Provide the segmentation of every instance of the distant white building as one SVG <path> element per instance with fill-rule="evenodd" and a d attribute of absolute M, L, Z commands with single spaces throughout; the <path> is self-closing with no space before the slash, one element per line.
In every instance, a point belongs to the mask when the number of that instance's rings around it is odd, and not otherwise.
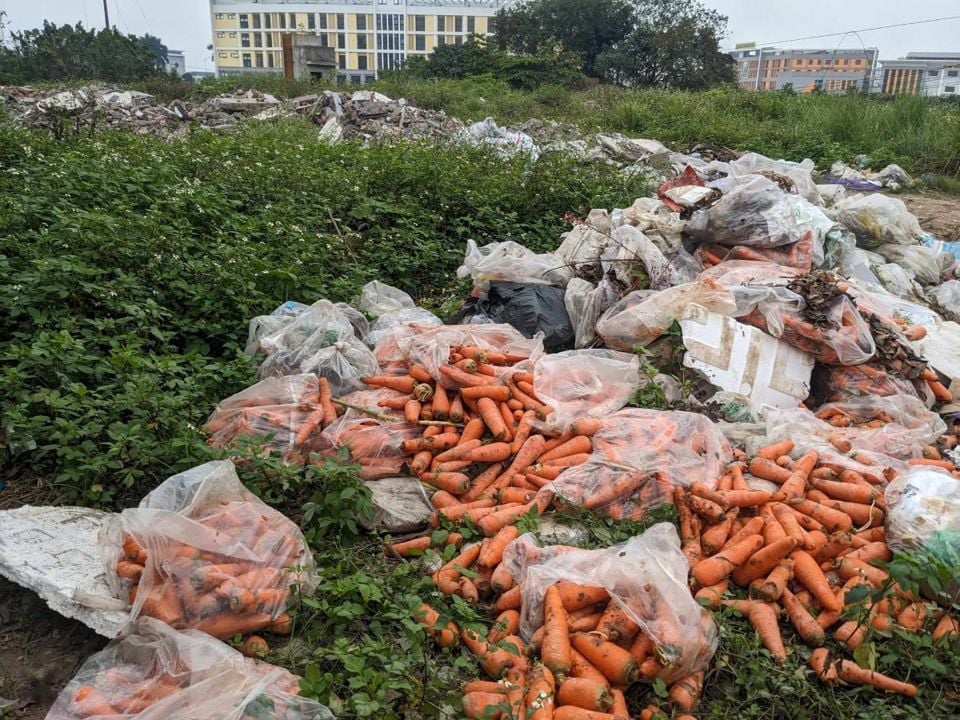
<path fill-rule="evenodd" d="M 960 53 L 909 52 L 903 59 L 881 61 L 881 69 L 877 79 L 878 91 L 888 94 L 902 94 L 953 97 L 960 96 Z"/>
<path fill-rule="evenodd" d="M 174 72 L 178 75 L 183 75 L 186 71 L 185 55 L 183 51 L 168 49 L 167 52 L 167 60 L 165 68 L 167 72 Z"/>

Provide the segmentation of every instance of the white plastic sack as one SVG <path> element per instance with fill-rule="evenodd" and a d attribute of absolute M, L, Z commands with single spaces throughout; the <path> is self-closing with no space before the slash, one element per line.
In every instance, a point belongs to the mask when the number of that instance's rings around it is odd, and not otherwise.
<path fill-rule="evenodd" d="M 466 252 L 463 264 L 457 269 L 457 276 L 461 278 L 471 277 L 475 286 L 486 289 L 491 281 L 508 281 L 551 284 L 563 288 L 574 274 L 563 259 L 552 253 L 538 254 L 513 241 L 495 242 L 479 248 L 473 239 L 468 239 Z"/>
<path fill-rule="evenodd" d="M 367 345 L 376 348 L 398 326 L 404 325 L 435 326 L 441 325 L 442 321 L 432 313 L 422 307 L 413 307 L 386 312 L 378 317 L 370 326 L 369 330 L 363 338 L 363 342 Z"/>
<path fill-rule="evenodd" d="M 687 304 L 695 303 L 715 312 L 730 316 L 736 309 L 736 303 L 731 293 L 714 281 L 704 280 L 683 284 L 660 291 L 639 290 L 630 293 L 607 310 L 597 323 L 597 332 L 609 347 L 624 350 L 632 350 L 636 345 L 646 346 L 661 336 L 681 315 Z"/>
<path fill-rule="evenodd" d="M 941 263 L 941 259 L 947 260 L 947 256 L 942 255 L 933 249 L 922 245 L 894 245 L 886 244 L 878 247 L 877 252 L 885 257 L 890 263 L 894 263 L 902 267 L 915 279 L 923 285 L 932 285 L 940 282 L 941 271 L 946 269 Z M 953 263 L 949 262 L 946 267 Z"/>
<path fill-rule="evenodd" d="M 735 177 L 757 174 L 761 172 L 770 172 L 787 177 L 793 182 L 796 194 L 815 204 L 820 204 L 820 194 L 817 187 L 812 178 L 812 173 L 815 169 L 815 164 L 811 159 L 806 159 L 799 163 L 783 160 L 775 160 L 756 153 L 747 153 L 729 163 L 730 173 Z"/>
<path fill-rule="evenodd" d="M 553 554 L 545 552 L 542 561 L 525 565 L 520 574 L 522 593 L 521 635 L 528 640 L 543 621 L 543 597 L 548 587 L 561 580 L 568 580 L 582 585 L 602 587 L 654 643 L 657 656 L 666 667 L 661 677 L 667 683 L 706 668 L 718 644 L 717 630 L 710 614 L 693 599 L 687 584 L 688 568 L 675 527 L 668 523 L 660 523 L 622 544 L 599 550 L 572 549 Z M 504 554 L 504 562 L 514 545 L 535 544 L 533 536 L 525 535 L 513 542 Z"/>
<path fill-rule="evenodd" d="M 639 358 L 635 355 L 604 349 L 576 350 L 544 355 L 536 364 L 534 370 L 534 386 L 541 401 L 555 410 L 545 419 L 544 426 L 556 434 L 561 434 L 575 419 L 605 417 L 623 408 L 639 387 Z"/>
<path fill-rule="evenodd" d="M 575 332 L 575 348 L 589 347 L 597 338 L 596 328 L 597 322 L 602 313 L 619 299 L 619 295 L 609 279 L 604 278 L 595 286 L 591 283 L 580 278 L 574 278 L 569 283 L 565 291 L 564 302 L 567 313 Z"/>
<path fill-rule="evenodd" d="M 361 311 L 377 317 L 394 311 L 413 309 L 416 305 L 412 298 L 405 292 L 380 281 L 374 280 L 364 285 L 361 291 L 358 307 Z"/>
<path fill-rule="evenodd" d="M 935 287 L 929 288 L 926 292 L 927 298 L 946 311 L 956 314 L 960 314 L 960 280 L 949 280 Z"/>
<path fill-rule="evenodd" d="M 861 247 L 872 248 L 884 243 L 903 244 L 914 244 L 922 236 L 923 232 L 915 216 L 910 213 L 902 200 L 881 194 L 852 195 L 834 205 L 828 212 L 833 219 L 845 226 L 855 234 Z"/>
<path fill-rule="evenodd" d="M 629 207 L 622 211 L 624 222 L 635 227 L 656 243 L 660 250 L 666 253 L 674 253 L 682 247 L 682 233 L 686 223 L 680 216 L 659 199 L 655 198 L 644 197 L 638 199 Z"/>
<path fill-rule="evenodd" d="M 392 477 L 363 482 L 370 491 L 374 512 L 372 522 L 364 523 L 370 530 L 380 530 L 392 533 L 402 533 L 418 531 L 426 527 L 433 507 L 422 483 L 417 478 L 403 477 Z"/>
<path fill-rule="evenodd" d="M 179 628 L 195 628 L 221 638 L 265 629 L 285 610 L 293 583 L 309 593 L 315 585 L 315 565 L 306 541 L 296 525 L 248 491 L 240 481 L 231 461 L 211 461 L 169 478 L 143 498 L 137 508 L 127 508 L 105 524 L 98 540 L 109 584 L 117 597 L 128 598 L 131 581 L 118 575 L 119 561 L 131 559 L 130 539 L 147 555 L 131 612 L 131 620 L 145 614 Z"/>
<path fill-rule="evenodd" d="M 600 256 L 610 240 L 611 226 L 609 215 L 605 210 L 592 210 L 584 223 L 574 225 L 572 229 L 562 235 L 562 243 L 553 253 L 564 261 L 579 277 L 597 277 L 601 273 Z"/>
<path fill-rule="evenodd" d="M 924 306 L 897 296 L 878 287 L 854 280 L 850 280 L 848 293 L 862 313 L 875 315 L 892 323 L 896 317 L 904 319 L 909 325 L 939 325 L 943 319 L 934 311 Z"/>
<path fill-rule="evenodd" d="M 260 345 L 260 339 L 268 335 L 274 334 L 292 322 L 299 315 L 310 307 L 296 301 L 286 301 L 268 315 L 258 316 L 251 319 L 249 325 L 247 343 L 245 349 L 245 354 L 254 355 L 261 350 Z"/>
<path fill-rule="evenodd" d="M 495 148 L 502 157 L 510 157 L 520 154 L 527 155 L 531 161 L 536 161 L 539 156 L 539 148 L 530 136 L 522 132 L 508 130 L 507 128 L 499 127 L 493 119 L 488 117 L 483 121 L 474 123 L 463 130 L 458 136 L 461 141 L 473 145 L 489 145 Z"/>
<path fill-rule="evenodd" d="M 177 631 L 151 618 L 140 618 L 127 632 L 87 659 L 59 695 L 47 716 L 47 720 L 80 720 L 88 718 L 122 717 L 128 720 L 317 720 L 334 720 L 330 710 L 316 701 L 299 696 L 299 678 L 279 667 L 246 658 L 228 645 L 196 630 Z"/>
<path fill-rule="evenodd" d="M 886 520 L 886 541 L 894 551 L 901 551 L 921 547 L 930 541 L 935 533 L 948 532 L 960 537 L 960 483 L 948 473 L 939 469 L 915 467 L 889 484 L 885 492 L 887 509 Z"/>

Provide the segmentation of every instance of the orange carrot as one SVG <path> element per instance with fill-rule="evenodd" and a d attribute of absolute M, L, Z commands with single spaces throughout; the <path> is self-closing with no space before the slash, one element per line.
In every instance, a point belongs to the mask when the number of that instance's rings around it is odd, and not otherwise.
<path fill-rule="evenodd" d="M 822 523 L 828 532 L 847 531 L 851 529 L 853 522 L 848 514 L 821 504 L 807 500 L 798 499 L 790 501 L 791 508 Z"/>
<path fill-rule="evenodd" d="M 404 408 L 404 415 L 405 421 L 409 424 L 417 424 L 419 420 L 422 408 L 421 404 L 418 400 L 412 399 L 407 401 L 406 402 Z"/>
<path fill-rule="evenodd" d="M 494 401 L 485 397 L 483 397 L 477 400 L 477 405 L 480 416 L 492 435 L 497 440 L 504 440 L 508 434 L 502 418 L 499 407 Z"/>
<path fill-rule="evenodd" d="M 462 460 L 463 456 L 481 446 L 481 440 L 477 439 L 471 439 L 464 442 L 460 442 L 452 447 L 442 451 L 434 457 L 434 464 L 454 462 Z"/>
<path fill-rule="evenodd" d="M 531 501 L 535 495 L 535 492 L 519 487 L 513 486 L 501 489 L 498 494 L 498 499 L 499 503 L 504 504 L 518 503 L 525 504 Z M 515 476 L 512 482 L 515 483 L 520 479 L 520 476 Z"/>
<path fill-rule="evenodd" d="M 416 439 L 404 440 L 402 443 L 402 449 L 406 452 L 411 454 L 423 450 L 441 451 L 455 447 L 460 437 L 455 433 L 444 433 L 428 437 L 424 436 Z"/>
<path fill-rule="evenodd" d="M 508 609 L 499 614 L 489 632 L 487 638 L 488 642 L 493 643 L 499 642 L 509 635 L 516 635 L 519 631 L 520 619 L 520 615 L 518 611 L 514 609 Z"/>
<path fill-rule="evenodd" d="M 714 609 L 718 608 L 724 594 L 728 588 L 729 584 L 729 580 L 725 578 L 718 583 L 714 585 L 702 587 L 695 593 L 695 599 L 702 605 L 709 608 Z"/>
<path fill-rule="evenodd" d="M 448 562 L 438 570 L 435 576 L 435 582 L 439 590 L 447 595 L 457 594 L 459 587 L 460 570 L 471 567 L 478 557 L 480 549 L 478 542 L 462 550 L 460 554 Z"/>
<path fill-rule="evenodd" d="M 464 460 L 477 463 L 483 463 L 502 462 L 507 460 L 511 455 L 511 444 L 504 442 L 496 442 L 485 445 L 482 445 L 471 450 L 462 456 Z"/>
<path fill-rule="evenodd" d="M 572 641 L 575 648 L 614 685 L 627 686 L 636 679 L 638 671 L 637 662 L 628 651 L 608 641 L 597 635 L 580 633 L 573 636 Z"/>
<path fill-rule="evenodd" d="M 762 479 L 781 484 L 789 480 L 792 474 L 790 470 L 781 467 L 773 461 L 764 458 L 754 457 L 749 466 L 749 470 L 750 474 Z"/>
<path fill-rule="evenodd" d="M 584 709 L 605 712 L 613 706 L 613 697 L 607 684 L 587 678 L 575 678 L 571 677 L 560 681 L 561 683 L 556 695 L 556 703 L 562 706 L 569 705 Z"/>
<path fill-rule="evenodd" d="M 515 423 L 513 411 L 511 410 L 506 402 L 499 403 L 499 408 L 506 432 L 504 439 L 508 444 L 512 445 L 516 422 Z"/>
<path fill-rule="evenodd" d="M 536 434 L 530 436 L 524 443 L 516 454 L 512 463 L 503 473 L 498 479 L 498 483 L 502 483 L 503 487 L 507 486 L 510 480 L 515 474 L 524 470 L 541 454 L 545 441 L 542 435 Z"/>
<path fill-rule="evenodd" d="M 911 697 L 915 697 L 918 692 L 917 686 L 894 679 L 880 673 L 861 667 L 851 660 L 842 659 L 836 662 L 834 666 L 837 676 L 845 682 L 853 684 L 870 685 L 876 689 Z"/>
<path fill-rule="evenodd" d="M 459 392 L 464 398 L 478 400 L 481 398 L 488 398 L 497 402 L 507 402 L 510 398 L 510 392 L 508 387 L 504 385 L 492 385 L 485 385 L 465 388 Z"/>
<path fill-rule="evenodd" d="M 421 480 L 435 487 L 446 491 L 454 495 L 462 495 L 470 488 L 470 478 L 466 475 L 462 473 L 426 473 L 421 475 Z"/>
<path fill-rule="evenodd" d="M 796 538 L 788 537 L 763 547 L 753 554 L 740 566 L 735 569 L 732 575 L 734 582 L 741 586 L 748 586 L 752 581 L 766 576 L 776 567 L 785 556 L 797 547 Z"/>
<path fill-rule="evenodd" d="M 772 493 L 760 490 L 732 490 L 718 493 L 717 493 L 724 501 L 727 507 L 752 507 L 759 506 L 771 501 L 772 497 Z"/>
<path fill-rule="evenodd" d="M 500 564 L 504 551 L 508 544 L 519 536 L 519 530 L 514 526 L 507 526 L 498 532 L 479 553 L 477 562 L 478 566 L 488 568 L 493 568 Z"/>
<path fill-rule="evenodd" d="M 218 614 L 201 620 L 193 627 L 219 639 L 225 639 L 238 634 L 246 634 L 260 631 L 268 627 L 273 621 L 271 614 L 247 614 L 243 615 L 233 614 Z"/>
<path fill-rule="evenodd" d="M 418 475 L 426 470 L 429 466 L 433 458 L 432 452 L 428 450 L 416 452 L 413 457 L 408 463 L 409 472 L 413 475 Z"/>
<path fill-rule="evenodd" d="M 489 384 L 489 378 L 484 375 L 473 375 L 461 369 L 448 365 L 441 365 L 438 370 L 446 379 L 450 383 L 460 386 L 461 388 L 472 387 L 485 386 Z"/>
<path fill-rule="evenodd" d="M 592 452 L 592 442 L 589 437 L 583 436 L 575 436 L 566 442 L 541 455 L 538 459 L 539 462 L 544 463 L 557 459 L 573 455 Z"/>
<path fill-rule="evenodd" d="M 560 581 L 554 584 L 559 594 L 563 608 L 568 612 L 573 612 L 588 607 L 607 603 L 610 599 L 608 592 L 602 587 L 580 585 L 571 581 Z"/>
<path fill-rule="evenodd" d="M 507 687 L 506 696 L 510 710 L 509 711 L 509 717 L 513 720 L 525 720 L 526 716 L 525 698 L 527 682 L 527 670 L 524 668 L 513 666 L 507 670 L 505 677 L 506 689 Z"/>
<path fill-rule="evenodd" d="M 779 599 L 785 610 L 794 628 L 803 641 L 810 647 L 821 647 L 824 642 L 824 631 L 796 596 L 788 588 L 783 588 Z"/>
<path fill-rule="evenodd" d="M 756 629 L 761 641 L 774 658 L 781 663 L 786 661 L 786 652 L 784 647 L 777 620 L 777 612 L 771 604 L 757 601 L 724 601 L 724 605 L 733 607 L 743 614 Z"/>
<path fill-rule="evenodd" d="M 687 494 L 686 498 L 689 505 L 692 510 L 706 519 L 715 523 L 721 522 L 725 517 L 723 508 L 719 505 L 711 501 L 692 494 Z"/>
<path fill-rule="evenodd" d="M 247 638 L 241 648 L 241 653 L 247 657 L 256 658 L 261 658 L 270 652 L 269 644 L 261 637 L 253 635 Z"/>
<path fill-rule="evenodd" d="M 144 571 L 144 566 L 127 560 L 121 560 L 116 563 L 115 569 L 117 576 L 124 579 L 129 580 L 134 584 L 138 583 Z"/>
<path fill-rule="evenodd" d="M 275 618 L 266 628 L 269 632 L 284 635 L 291 635 L 293 628 L 293 622 L 289 613 L 284 612 Z"/>
<path fill-rule="evenodd" d="M 494 508 L 495 502 L 490 499 L 481 499 L 468 503 L 458 503 L 454 505 L 446 506 L 434 511 L 430 516 L 429 521 L 430 526 L 434 528 L 440 527 L 441 518 L 444 518 L 453 523 L 459 522 L 467 515 L 469 511 L 478 508 Z"/>
<path fill-rule="evenodd" d="M 570 640 L 566 616 L 559 591 L 555 586 L 550 586 L 546 591 L 543 602 L 544 622 L 544 635 L 541 647 L 541 657 L 544 664 L 562 681 L 569 672 L 571 663 Z"/>
<path fill-rule="evenodd" d="M 528 683 L 525 699 L 527 710 L 526 720 L 553 720 L 555 715 L 554 706 L 555 680 L 550 670 L 542 665 L 536 664 L 527 675 Z"/>
<path fill-rule="evenodd" d="M 503 591 L 494 605 L 494 609 L 499 612 L 509 609 L 520 609 L 522 605 L 521 589 L 519 585 L 515 585 Z M 496 589 L 492 581 L 491 585 Z"/>
<path fill-rule="evenodd" d="M 704 483 L 699 481 L 694 481 L 690 486 L 689 491 L 691 494 L 710 501 L 720 506 L 725 511 L 729 508 L 724 495 L 712 489 Z"/>
<path fill-rule="evenodd" d="M 604 424 L 603 420 L 596 418 L 579 418 L 571 423 L 571 430 L 574 435 L 579 435 L 591 437 L 601 430 Z"/>
<path fill-rule="evenodd" d="M 824 609 L 839 612 L 842 608 L 843 604 L 830 587 L 828 582 L 819 566 L 810 554 L 802 550 L 794 550 L 789 557 L 794 563 L 794 578 L 817 598 Z"/>
<path fill-rule="evenodd" d="M 613 714 L 584 709 L 573 705 L 565 705 L 556 708 L 553 715 L 554 720 L 616 720 Z"/>
<path fill-rule="evenodd" d="M 596 629 L 601 634 L 611 641 L 624 646 L 631 641 L 640 629 L 638 625 L 615 600 L 611 600 L 598 623 Z"/>
<path fill-rule="evenodd" d="M 511 454 L 517 454 L 533 430 L 533 425 L 536 418 L 536 413 L 531 410 L 524 412 L 515 432 L 511 447 Z"/>
<path fill-rule="evenodd" d="M 700 538 L 701 547 L 706 554 L 713 554 L 719 551 L 723 546 L 727 540 L 733 523 L 736 518 L 736 513 L 731 512 L 726 514 L 725 518 L 719 523 L 715 524 L 704 530 Z"/>
<path fill-rule="evenodd" d="M 630 716 L 625 697 L 623 691 L 617 687 L 611 690 L 613 701 L 609 712 L 618 720 L 630 720 Z"/>
<path fill-rule="evenodd" d="M 587 678 L 605 684 L 609 684 L 609 682 L 603 674 L 598 670 L 581 654 L 575 648 L 571 648 L 571 656 L 572 660 L 571 664 L 570 677 Z"/>
<path fill-rule="evenodd" d="M 775 460 L 781 456 L 785 455 L 789 455 L 794 448 L 795 444 L 792 440 L 784 440 L 764 447 L 758 450 L 756 456 L 770 460 Z"/>
<path fill-rule="evenodd" d="M 780 597 L 787 583 L 793 577 L 793 565 L 790 560 L 781 561 L 765 578 L 759 578 L 750 583 L 749 592 L 750 596 L 770 602 L 776 602 Z"/>
<path fill-rule="evenodd" d="M 934 643 L 938 643 L 944 638 L 957 637 L 960 633 L 960 624 L 952 616 L 945 612 L 938 622 L 933 632 L 932 637 Z"/>
<path fill-rule="evenodd" d="M 704 674 L 701 670 L 678 680 L 671 687 L 668 694 L 668 699 L 671 704 L 680 711 L 687 712 L 691 711 L 698 703 L 703 686 Z"/>
<path fill-rule="evenodd" d="M 738 543 L 747 537 L 761 533 L 764 528 L 764 520 L 760 517 L 755 517 L 749 519 L 743 526 L 728 538 L 720 549 L 721 551 Z M 765 543 L 769 542 L 765 538 Z"/>
<path fill-rule="evenodd" d="M 373 376 L 369 377 L 361 378 L 361 382 L 367 385 L 390 389 L 403 393 L 412 393 L 416 382 L 411 376 Z"/>
<path fill-rule="evenodd" d="M 712 557 L 702 560 L 693 567 L 693 575 L 702 586 L 714 585 L 727 576 L 738 566 L 742 564 L 763 545 L 763 537 L 759 535 L 752 535 Z"/>
<path fill-rule="evenodd" d="M 498 720 L 503 717 L 504 712 L 508 707 L 505 695 L 500 693 L 480 692 L 468 692 L 463 695 L 462 701 L 463 709 L 463 716 L 472 720 Z"/>
<path fill-rule="evenodd" d="M 870 505 L 880 499 L 882 495 L 876 492 L 870 484 L 864 485 L 855 484 L 848 482 L 833 481 L 815 478 L 810 478 L 811 485 L 833 499 Z"/>

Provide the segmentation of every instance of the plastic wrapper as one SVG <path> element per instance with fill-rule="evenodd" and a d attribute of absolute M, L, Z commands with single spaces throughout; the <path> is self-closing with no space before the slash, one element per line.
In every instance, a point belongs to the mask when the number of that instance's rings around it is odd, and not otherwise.
<path fill-rule="evenodd" d="M 438 326 L 443 323 L 438 317 L 426 309 L 417 307 L 386 312 L 370 324 L 369 331 L 363 336 L 363 342 L 367 345 L 375 348 L 379 346 L 384 339 L 392 334 L 393 329 L 401 325 L 408 326 L 413 325 Z"/>
<path fill-rule="evenodd" d="M 777 265 L 789 267 L 805 272 L 809 272 L 813 266 L 814 254 L 813 232 L 806 231 L 800 241 L 789 245 L 772 248 L 753 248 L 740 245 L 729 247 L 707 243 L 701 245 L 697 250 L 696 255 L 709 265 L 731 260 L 741 260 L 773 263 Z"/>
<path fill-rule="evenodd" d="M 869 451 L 901 459 L 920 457 L 924 446 L 934 442 L 947 428 L 940 416 L 928 410 L 920 399 L 908 395 L 894 395 L 885 397 L 865 397 L 821 406 L 815 414 L 804 408 L 782 410 L 771 408 L 765 414 L 768 437 L 789 437 L 802 447 L 832 447 L 831 438 L 841 438 L 850 442 L 854 451 Z M 850 419 L 849 427 L 837 427 L 819 418 L 833 413 L 840 414 Z"/>
<path fill-rule="evenodd" d="M 931 248 L 921 245 L 897 245 L 885 244 L 878 247 L 876 251 L 890 262 L 900 266 L 919 282 L 924 285 L 931 285 L 939 283 L 942 270 L 948 269 L 952 262 L 941 264 L 941 258 L 947 258 Z"/>
<path fill-rule="evenodd" d="M 434 328 L 418 328 L 419 332 L 409 335 L 404 335 L 398 338 L 399 347 L 409 362 L 421 365 L 429 372 L 432 377 L 447 386 L 447 380 L 439 371 L 440 366 L 448 363 L 451 348 L 459 346 L 474 346 L 490 351 L 526 357 L 535 362 L 543 352 L 543 344 L 539 338 L 528 339 L 512 326 L 505 324 L 481 324 L 477 325 L 447 325 Z"/>
<path fill-rule="evenodd" d="M 688 564 L 681 550 L 677 531 L 671 523 L 660 523 L 624 543 L 603 549 L 591 550 L 563 548 L 553 553 L 548 546 L 533 555 L 537 560 L 525 563 L 519 575 L 522 591 L 521 635 L 528 640 L 543 621 L 543 598 L 548 587 L 562 579 L 583 585 L 604 587 L 609 593 L 612 601 L 617 603 L 655 644 L 655 652 L 665 666 L 661 679 L 668 683 L 707 667 L 718 645 L 718 633 L 711 615 L 694 600 L 687 584 Z M 508 553 L 525 544 L 536 547 L 535 539 L 525 534 L 512 543 L 504 554 L 505 563 Z"/>
<path fill-rule="evenodd" d="M 299 678 L 279 667 L 246 658 L 233 648 L 201 632 L 191 630 L 179 631 L 150 618 L 140 618 L 127 632 L 87 659 L 59 695 L 46 717 L 50 720 L 81 720 L 87 718 L 121 717 L 130 720 L 334 720 L 330 710 L 316 701 L 298 696 Z"/>
<path fill-rule="evenodd" d="M 902 244 L 914 244 L 921 236 L 923 232 L 916 218 L 907 209 L 902 200 L 881 194 L 849 196 L 835 204 L 828 212 L 831 217 L 854 233 L 861 247 L 872 248 L 885 243 Z"/>
<path fill-rule="evenodd" d="M 636 271 L 638 263 L 642 265 L 649 279 L 649 286 L 654 289 L 663 289 L 691 279 L 681 263 L 674 262 L 667 258 L 654 242 L 633 226 L 625 225 L 614 230 L 610 241 L 601 254 L 601 265 L 605 274 L 614 276 L 623 287 L 630 287 L 636 279 Z"/>
<path fill-rule="evenodd" d="M 950 280 L 935 287 L 929 288 L 926 293 L 927 298 L 945 311 L 952 313 L 956 315 L 960 315 L 960 280 Z"/>
<path fill-rule="evenodd" d="M 812 160 L 806 159 L 799 163 L 783 160 L 775 160 L 756 153 L 746 153 L 739 158 L 729 163 L 730 174 L 735 177 L 767 173 L 785 177 L 792 183 L 796 194 L 815 204 L 820 202 L 820 193 L 811 176 L 816 167 Z"/>
<path fill-rule="evenodd" d="M 928 546 L 939 536 L 948 535 L 952 537 L 956 547 L 960 548 L 960 483 L 947 472 L 939 469 L 915 467 L 889 484 L 885 492 L 887 506 L 886 523 L 886 541 L 895 552 Z"/>
<path fill-rule="evenodd" d="M 730 288 L 737 306 L 733 317 L 742 317 L 756 313 L 763 318 L 764 329 L 774 337 L 781 337 L 785 332 L 784 317 L 797 315 L 805 306 L 805 301 L 800 295 L 782 286 L 751 286 L 745 285 Z"/>
<path fill-rule="evenodd" d="M 846 278 L 879 285 L 880 281 L 872 270 L 867 253 L 857 247 L 856 238 L 853 234 L 836 226 L 827 235 L 825 241 L 826 254 L 825 259 L 825 268 L 835 270 Z"/>
<path fill-rule="evenodd" d="M 682 233 L 686 223 L 680 216 L 659 199 L 646 197 L 637 199 L 630 207 L 622 210 L 624 223 L 634 226 L 655 243 L 664 254 L 674 253 L 682 247 Z"/>
<path fill-rule="evenodd" d="M 616 412 L 604 419 L 602 429 L 593 436 L 593 451 L 586 463 L 564 470 L 552 484 L 554 491 L 566 502 L 604 513 L 614 519 L 640 519 L 647 510 L 664 502 L 672 502 L 673 490 L 678 484 L 685 487 L 698 480 L 711 487 L 715 486 L 725 467 L 732 459 L 731 447 L 716 425 L 706 416 L 695 413 L 662 411 L 631 408 Z"/>
<path fill-rule="evenodd" d="M 816 366 L 813 375 L 813 387 L 816 395 L 826 402 L 841 402 L 860 397 L 883 397 L 895 395 L 908 395 L 917 396 L 916 390 L 909 380 L 892 375 L 880 366 L 867 363 L 862 365 L 850 366 Z"/>
<path fill-rule="evenodd" d="M 485 289 L 490 281 L 508 281 L 552 284 L 563 288 L 575 273 L 560 257 L 552 253 L 538 254 L 513 241 L 497 242 L 480 247 L 472 239 L 468 239 L 466 252 L 463 264 L 457 269 L 457 276 L 461 278 L 471 277 L 475 286 Z"/>
<path fill-rule="evenodd" d="M 600 267 L 600 256 L 610 241 L 611 225 L 608 213 L 604 210 L 592 210 L 584 222 L 573 226 L 571 230 L 563 234 L 561 244 L 553 253 L 571 268 L 574 274 L 580 277 L 595 279 L 600 277 L 602 271 Z"/>
<path fill-rule="evenodd" d="M 178 628 L 196 628 L 221 639 L 265 629 L 286 610 L 292 584 L 309 593 L 316 584 L 313 557 L 299 528 L 282 514 L 263 503 L 242 485 L 231 461 L 212 461 L 171 477 L 145 496 L 137 508 L 126 509 L 105 524 L 98 540 L 108 582 L 117 597 L 126 598 L 131 594 L 131 574 L 118 575 L 118 571 L 137 556 L 130 548 L 138 548 L 147 555 L 132 603 L 131 619 L 149 615 Z"/>
<path fill-rule="evenodd" d="M 315 415 L 319 401 L 319 385 L 317 376 L 312 374 L 268 378 L 220 402 L 205 424 L 205 430 L 210 434 L 209 445 L 221 448 L 228 447 L 242 437 L 269 439 L 269 447 L 280 452 L 291 462 L 302 462 L 312 453 L 321 453 L 329 450 L 330 446 L 321 435 L 321 427 Z"/>
<path fill-rule="evenodd" d="M 426 527 L 431 513 L 434 509 L 422 483 L 417 478 L 403 477 L 390 477 L 377 480 L 363 482 L 370 491 L 374 514 L 370 522 L 363 522 L 368 529 L 385 531 L 389 533 L 402 533 L 418 531 Z"/>
<path fill-rule="evenodd" d="M 260 351 L 260 339 L 265 336 L 274 334 L 290 324 L 296 317 L 309 308 L 309 306 L 293 301 L 286 301 L 268 315 L 254 317 L 249 324 L 247 344 L 244 352 L 249 355 L 254 355 Z"/>
<path fill-rule="evenodd" d="M 362 287 L 358 304 L 359 311 L 378 317 L 391 312 L 412 309 L 417 306 L 410 295 L 403 291 L 375 279 Z"/>
<path fill-rule="evenodd" d="M 596 328 L 597 322 L 602 313 L 619 299 L 619 294 L 611 282 L 605 277 L 595 286 L 589 282 L 580 278 L 574 278 L 567 286 L 564 297 L 564 304 L 575 334 L 575 348 L 584 348 L 590 346 L 597 338 Z"/>
<path fill-rule="evenodd" d="M 645 346 L 657 339 L 679 318 L 687 304 L 696 303 L 712 311 L 730 316 L 737 308 L 732 294 L 713 280 L 708 279 L 684 284 L 660 291 L 639 290 L 630 293 L 612 306 L 603 314 L 597 324 L 597 332 L 609 347 L 622 350 L 631 350 L 638 345 Z"/>
<path fill-rule="evenodd" d="M 802 273 L 796 269 L 780 265 L 767 261 L 733 260 L 725 260 L 724 262 L 704 270 L 700 274 L 700 279 L 707 281 L 716 281 L 724 287 L 733 288 L 744 285 L 769 285 L 773 284 L 786 285 L 790 279 L 798 276 Z"/>
<path fill-rule="evenodd" d="M 563 432 L 574 419 L 587 417 L 594 418 L 607 416 L 623 408 L 639 387 L 639 358 L 635 355 L 604 349 L 577 350 L 545 355 L 536 363 L 534 371 L 534 386 L 541 402 L 554 409 L 543 425 L 555 434 Z"/>
<path fill-rule="evenodd" d="M 942 322 L 942 318 L 934 311 L 927 307 L 897 296 L 878 287 L 852 280 L 849 283 L 848 294 L 852 297 L 860 312 L 867 315 L 874 315 L 890 324 L 894 324 L 896 318 L 903 319 L 909 325 L 936 325 Z"/>

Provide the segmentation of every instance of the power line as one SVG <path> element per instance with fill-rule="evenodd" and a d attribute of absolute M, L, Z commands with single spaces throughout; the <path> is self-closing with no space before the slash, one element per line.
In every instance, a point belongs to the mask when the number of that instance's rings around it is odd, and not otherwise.
<path fill-rule="evenodd" d="M 153 34 L 153 30 L 148 19 L 143 10 L 140 0 L 136 0 L 137 5 L 140 13 L 144 20 L 148 30 L 152 36 Z"/>
<path fill-rule="evenodd" d="M 835 37 L 855 33 L 889 29 L 953 20 L 960 20 L 960 15 L 954 15 L 937 18 L 880 26 L 871 27 L 819 35 L 815 35 L 781 40 L 759 43 L 761 46 L 782 44 L 802 41 L 807 40 Z"/>

